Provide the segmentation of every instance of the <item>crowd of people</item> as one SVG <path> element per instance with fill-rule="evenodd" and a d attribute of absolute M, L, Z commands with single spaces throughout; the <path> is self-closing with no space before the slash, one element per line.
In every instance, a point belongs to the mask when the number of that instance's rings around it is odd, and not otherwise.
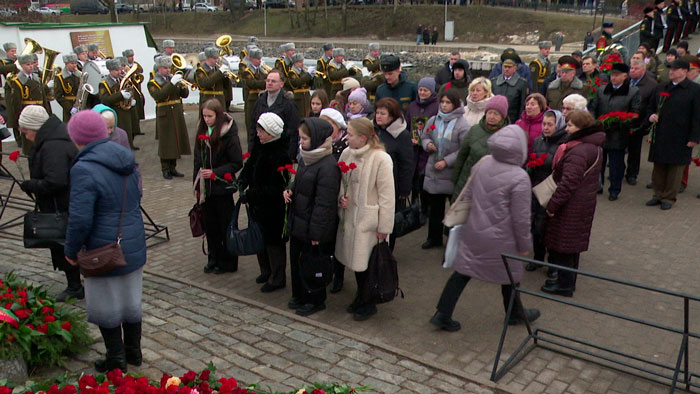
<path fill-rule="evenodd" d="M 325 44 L 315 70 L 306 69 L 292 42 L 281 46 L 275 69 L 262 64 L 262 53 L 253 37 L 245 50 L 237 78 L 244 88 L 244 124 L 239 125 L 228 112 L 227 89 L 232 74 L 216 47 L 206 47 L 192 73 L 173 73 L 173 40 L 164 42 L 171 53 L 158 54 L 147 87 L 156 104 L 156 125 L 163 176 L 167 179 L 186 175 L 176 170 L 176 159 L 194 151 L 193 184 L 208 247 L 204 273 L 225 274 L 238 271 L 238 257 L 227 245 L 227 228 L 234 212 L 244 203 L 260 227 L 264 246 L 257 255 L 261 273 L 255 279 L 264 294 L 286 288 L 288 258 L 292 290 L 288 306 L 304 317 L 326 309 L 326 286 L 309 287 L 302 256 L 312 251 L 329 257 L 330 293 L 343 289 L 345 270 L 353 271 L 358 290 L 346 310 L 359 322 L 377 313 L 377 306 L 363 298 L 360 289 L 367 284 L 370 255 L 376 244 L 387 241 L 392 251 L 400 241 L 393 232 L 398 211 L 417 206 L 428 223 L 423 249 L 442 247 L 448 232 L 454 251 L 444 262 L 455 270 L 446 283 L 430 323 L 449 332 L 461 329 L 452 315 L 465 285 L 473 278 L 501 285 L 506 312 L 513 292 L 526 271 L 535 271 L 538 265 L 510 262 L 513 283 L 502 265 L 501 254 L 510 253 L 573 268 L 579 267 L 580 254 L 587 250 L 598 196 L 609 178 L 608 200 L 618 200 L 624 179 L 631 187 L 637 182 L 644 138 L 650 142 L 649 160 L 655 164 L 650 185 L 654 196 L 645 204 L 669 210 L 687 181 L 683 177 L 695 146 L 700 140 L 700 59 L 687 54 L 687 44 L 680 42 L 657 57 L 654 43 L 645 42 L 638 48 L 625 48 L 614 42 L 608 23 L 597 54 L 585 56 L 580 52 L 550 60 L 551 41 L 540 42 L 538 55 L 527 66 L 515 50 L 506 49 L 489 77 L 473 77 L 468 63 L 455 51 L 435 75 L 410 82 L 396 54 L 381 54 L 380 44 L 370 43 L 363 64 L 369 73 L 351 73 L 344 61 L 344 49 Z M 107 59 L 109 74 L 100 85 L 99 104 L 65 108 L 63 121 L 48 111 L 43 86 L 36 99 L 12 102 L 13 127 L 29 156 L 31 178 L 19 186 L 36 197 L 39 210 L 69 212 L 65 243 L 51 248 L 53 267 L 64 271 L 69 285 L 59 298 L 86 298 L 89 321 L 99 326 L 107 348 L 106 359 L 95 362 L 98 371 L 140 364 L 141 284 L 146 252 L 140 205 L 142 179 L 133 152 L 133 137 L 140 117 L 129 112 L 140 104 L 128 92 L 113 88 L 135 72 L 128 60 Z M 99 276 L 81 278 L 75 261 L 81 249 L 94 250 L 119 239 L 127 265 Z M 571 298 L 577 286 L 575 273 L 550 269 L 541 291 Z M 36 59 L 30 54 L 17 56 L 21 70 L 14 69 L 5 84 L 7 92 L 36 80 Z M 191 84 L 201 91 L 196 135 L 190 142 L 181 104 Z M 536 320 L 541 311 L 523 308 L 516 298 L 508 324 Z M 462 204 L 470 206 L 468 215 L 452 228 L 442 224 Z M 546 201 L 533 196 L 532 188 L 550 180 L 556 185 Z M 77 53 L 63 59 L 77 65 Z M 16 46 L 5 44 L 5 52 L 12 53 Z M 241 138 L 246 138 L 248 152 L 243 152 Z"/>

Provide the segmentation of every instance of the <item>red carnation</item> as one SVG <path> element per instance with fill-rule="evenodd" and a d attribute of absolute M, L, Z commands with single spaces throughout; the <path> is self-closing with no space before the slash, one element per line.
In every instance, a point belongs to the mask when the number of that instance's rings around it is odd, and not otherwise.
<path fill-rule="evenodd" d="M 194 371 L 188 371 L 187 373 L 183 375 L 181 380 L 182 384 L 187 385 L 187 384 L 195 379 L 196 379 L 197 375 Z"/>
<path fill-rule="evenodd" d="M 285 170 L 285 167 L 283 166 L 279 166 L 281 167 L 278 167 L 276 171 L 279 172 L 281 172 Z"/>
<path fill-rule="evenodd" d="M 35 326 L 31 324 L 26 324 L 25 326 L 32 330 L 36 329 L 35 328 Z"/>
<path fill-rule="evenodd" d="M 15 315 L 20 319 L 25 319 L 31 315 L 32 313 L 31 309 L 21 309 L 14 311 Z"/>
<path fill-rule="evenodd" d="M 348 167 L 349 167 L 350 170 L 353 170 L 357 168 L 357 165 L 353 162 L 354 163 L 350 163 Z"/>
<path fill-rule="evenodd" d="M 43 318 L 44 322 L 49 323 L 56 321 L 56 318 L 52 315 L 48 315 Z"/>
<path fill-rule="evenodd" d="M 117 386 L 121 384 L 123 380 L 123 374 L 121 370 L 122 369 L 117 368 L 107 373 L 107 378 L 113 385 Z"/>
<path fill-rule="evenodd" d="M 205 381 L 209 380 L 211 371 L 208 369 L 206 369 L 202 371 L 199 377 L 200 377 L 201 380 Z"/>
<path fill-rule="evenodd" d="M 217 177 L 215 173 L 212 172 L 209 177 L 211 181 L 212 180 L 216 180 Z"/>
<path fill-rule="evenodd" d="M 48 325 L 45 323 L 41 323 L 35 330 L 41 333 L 46 334 L 48 333 Z"/>
<path fill-rule="evenodd" d="M 340 167 L 342 167 L 346 165 L 347 164 L 343 161 L 340 161 L 336 164 Z"/>
<path fill-rule="evenodd" d="M 245 160 L 251 156 L 252 155 L 248 152 L 242 154 L 242 159 Z"/>
<path fill-rule="evenodd" d="M 11 334 L 7 334 L 6 337 L 7 341 L 11 343 L 12 342 L 15 340 L 14 336 Z"/>
<path fill-rule="evenodd" d="M 295 175 L 296 173 L 297 175 L 297 171 L 295 169 L 291 168 L 292 169 L 288 169 L 288 170 L 290 173 Z"/>
<path fill-rule="evenodd" d="M 285 169 L 289 170 L 294 168 L 292 164 L 287 164 L 286 166 L 285 164 Z"/>
<path fill-rule="evenodd" d="M 310 393 L 313 394 L 326 394 L 324 390 L 319 389 L 315 389 Z"/>
<path fill-rule="evenodd" d="M 544 165 L 544 159 L 540 157 L 541 158 L 537 158 L 535 162 L 537 166 L 541 166 Z"/>
<path fill-rule="evenodd" d="M 46 315 L 55 313 L 53 308 L 48 306 L 45 306 L 41 308 L 41 313 Z"/>
<path fill-rule="evenodd" d="M 434 124 L 430 126 L 429 129 L 430 130 L 435 130 L 436 128 L 436 127 Z"/>
<path fill-rule="evenodd" d="M 10 302 L 6 304 L 5 303 L 4 308 L 9 310 L 9 308 L 10 310 L 13 304 L 14 303 Z"/>
<path fill-rule="evenodd" d="M 72 327 L 71 328 L 71 323 L 69 321 L 65 321 L 67 322 L 62 323 L 60 327 L 65 330 L 69 332 L 70 332 Z"/>
<path fill-rule="evenodd" d="M 529 158 L 533 160 L 537 158 L 537 154 L 535 153 L 530 153 L 529 156 Z"/>
<path fill-rule="evenodd" d="M 171 376 L 168 375 L 164 373 L 161 378 L 160 381 L 161 387 L 163 387 L 164 388 L 167 382 L 170 378 Z"/>
<path fill-rule="evenodd" d="M 14 151 L 10 153 L 9 157 L 9 161 L 10 160 L 14 162 L 18 162 L 16 161 L 18 160 L 20 153 L 19 149 L 18 151 Z"/>
<path fill-rule="evenodd" d="M 527 164 L 528 167 L 530 168 L 534 168 L 536 165 L 535 161 L 529 161 Z"/>
<path fill-rule="evenodd" d="M 668 98 L 670 97 L 670 93 L 666 92 L 660 92 L 660 94 L 659 92 L 660 96 Z"/>
<path fill-rule="evenodd" d="M 548 154 L 546 153 L 543 154 L 539 157 L 543 157 L 541 158 L 546 159 L 548 156 Z"/>
<path fill-rule="evenodd" d="M 232 182 L 233 181 L 233 177 L 231 173 L 225 173 L 224 176 L 224 180 L 228 182 Z"/>
<path fill-rule="evenodd" d="M 27 298 L 27 292 L 22 290 L 17 292 L 17 295 L 22 298 Z"/>

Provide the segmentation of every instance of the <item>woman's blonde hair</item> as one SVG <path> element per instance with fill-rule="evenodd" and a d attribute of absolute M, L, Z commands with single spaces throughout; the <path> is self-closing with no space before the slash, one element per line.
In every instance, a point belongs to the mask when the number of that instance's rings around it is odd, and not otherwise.
<path fill-rule="evenodd" d="M 487 93 L 487 94 L 485 98 L 489 98 L 493 95 L 492 90 L 492 85 L 490 80 L 484 77 L 479 77 L 475 79 L 469 84 L 468 92 L 469 91 L 470 95 L 477 85 L 481 85 Z"/>
<path fill-rule="evenodd" d="M 355 132 L 359 135 L 367 137 L 367 143 L 371 149 L 377 149 L 385 151 L 385 147 L 380 141 L 374 130 L 374 126 L 371 120 L 363 117 L 350 120 L 348 124 L 349 128 L 352 127 Z"/>

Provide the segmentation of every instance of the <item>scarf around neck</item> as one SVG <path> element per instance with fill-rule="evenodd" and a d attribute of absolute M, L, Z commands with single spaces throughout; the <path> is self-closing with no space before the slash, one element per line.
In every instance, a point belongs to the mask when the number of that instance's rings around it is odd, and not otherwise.
<path fill-rule="evenodd" d="M 329 136 L 318 148 L 311 150 L 303 150 L 300 145 L 299 151 L 302 158 L 305 166 L 309 166 L 314 164 L 323 158 L 332 154 L 332 137 Z"/>
<path fill-rule="evenodd" d="M 442 160 L 446 154 L 447 149 L 451 140 L 453 130 L 458 118 L 451 113 L 445 113 L 440 110 L 436 116 L 435 122 L 436 130 L 436 136 L 435 140 L 438 151 L 436 161 Z"/>

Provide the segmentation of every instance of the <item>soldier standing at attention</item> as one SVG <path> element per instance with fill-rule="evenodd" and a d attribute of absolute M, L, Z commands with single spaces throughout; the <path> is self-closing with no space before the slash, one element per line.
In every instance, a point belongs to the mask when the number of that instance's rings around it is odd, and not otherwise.
<path fill-rule="evenodd" d="M 132 92 L 125 90 L 120 90 L 120 86 L 123 69 L 121 63 L 118 59 L 110 59 L 105 63 L 109 73 L 99 85 L 99 96 L 101 103 L 115 110 L 117 114 L 117 125 L 127 133 L 128 138 L 131 149 L 135 151 L 140 149 L 133 144 L 133 129 L 132 125 L 133 117 L 130 112 L 134 109 L 135 102 Z M 131 105 L 131 109 L 126 109 L 129 105 Z"/>
<path fill-rule="evenodd" d="M 163 52 L 157 53 L 154 57 L 154 61 L 157 57 L 162 56 L 166 56 L 170 57 L 174 52 L 175 54 L 175 41 L 171 39 L 167 39 L 163 40 Z"/>
<path fill-rule="evenodd" d="M 254 107 L 260 93 L 264 92 L 266 85 L 266 79 L 267 75 L 262 66 L 262 61 L 263 51 L 258 48 L 251 48 L 244 60 L 239 64 L 239 78 L 243 88 L 244 104 L 245 120 L 246 130 L 250 130 Z M 246 133 L 247 138 L 250 135 Z"/>
<path fill-rule="evenodd" d="M 307 71 L 303 64 L 304 59 L 303 54 L 297 53 L 292 56 L 293 63 L 291 68 L 289 71 L 289 85 L 291 86 L 294 97 L 294 101 L 298 109 L 300 116 L 303 116 L 309 112 L 310 106 L 310 88 L 313 78 Z"/>
<path fill-rule="evenodd" d="M 538 43 L 539 48 L 539 52 L 529 66 L 531 72 L 533 83 L 532 92 L 539 92 L 541 87 L 545 80 L 552 72 L 552 66 L 549 57 L 552 45 L 552 41 L 542 41 Z"/>
<path fill-rule="evenodd" d="M 602 53 L 605 48 L 613 43 L 613 34 L 614 30 L 612 22 L 604 22 L 602 26 L 602 33 L 596 45 L 597 53 Z"/>
<path fill-rule="evenodd" d="M 332 85 L 328 77 L 327 70 L 328 63 L 332 60 L 332 52 L 335 46 L 331 43 L 327 43 L 322 46 L 323 54 L 317 61 L 316 71 L 321 75 L 318 76 L 322 79 L 323 87 L 327 95 L 330 99 L 331 89 Z"/>
<path fill-rule="evenodd" d="M 54 89 L 54 97 L 63 109 L 63 116 L 62 120 L 65 124 L 69 121 L 72 114 L 79 110 L 73 107 L 75 103 L 82 73 L 77 69 L 78 59 L 75 54 L 67 54 L 62 57 L 65 66 L 61 72 L 55 76 Z"/>
<path fill-rule="evenodd" d="M 14 63 L 17 59 L 16 55 L 17 49 L 17 45 L 12 42 L 8 42 L 3 44 L 3 50 L 5 51 L 6 57 L 0 60 L 0 73 L 3 77 L 7 78 L 7 74 L 11 73 L 15 73 L 19 71 Z"/>
<path fill-rule="evenodd" d="M 276 60 L 275 65 L 275 69 L 279 70 L 283 73 L 286 82 L 284 86 L 285 90 L 290 91 L 292 90 L 289 84 L 289 70 L 292 66 L 292 57 L 295 53 L 295 45 L 296 44 L 292 43 L 281 44 L 280 49 L 282 56 Z"/>
<path fill-rule="evenodd" d="M 342 90 L 342 82 L 343 78 L 348 76 L 349 72 L 343 63 L 345 52 L 344 48 L 334 48 L 332 54 L 333 58 L 328 65 L 328 78 L 331 83 L 331 94 L 328 98 L 335 98 L 336 93 Z"/>
<path fill-rule="evenodd" d="M 368 55 L 364 58 L 362 64 L 371 73 L 369 77 L 363 78 L 361 84 L 367 91 L 370 102 L 375 102 L 375 96 L 377 87 L 385 82 L 383 74 L 381 71 L 379 57 L 380 47 L 380 43 L 370 43 L 368 47 L 369 51 Z"/>
<path fill-rule="evenodd" d="M 224 95 L 224 72 L 229 71 L 227 66 L 223 64 L 220 68 L 216 68 L 219 57 L 219 51 L 214 47 L 209 47 L 204 50 L 205 59 L 200 65 L 195 73 L 195 80 L 200 92 L 200 106 L 209 99 L 215 98 L 220 101 L 223 108 L 225 106 Z"/>
<path fill-rule="evenodd" d="M 162 171 L 164 179 L 172 179 L 172 177 L 185 177 L 176 170 L 177 159 L 184 155 L 189 155 L 191 152 L 182 103 L 182 98 L 188 97 L 189 93 L 188 87 L 180 82 L 183 78 L 182 74 L 177 74 L 171 77 L 171 70 L 172 62 L 169 56 L 159 56 L 155 62 L 156 71 L 147 84 L 149 93 L 156 103 L 156 139 L 158 139 L 158 154 L 160 158 Z"/>

